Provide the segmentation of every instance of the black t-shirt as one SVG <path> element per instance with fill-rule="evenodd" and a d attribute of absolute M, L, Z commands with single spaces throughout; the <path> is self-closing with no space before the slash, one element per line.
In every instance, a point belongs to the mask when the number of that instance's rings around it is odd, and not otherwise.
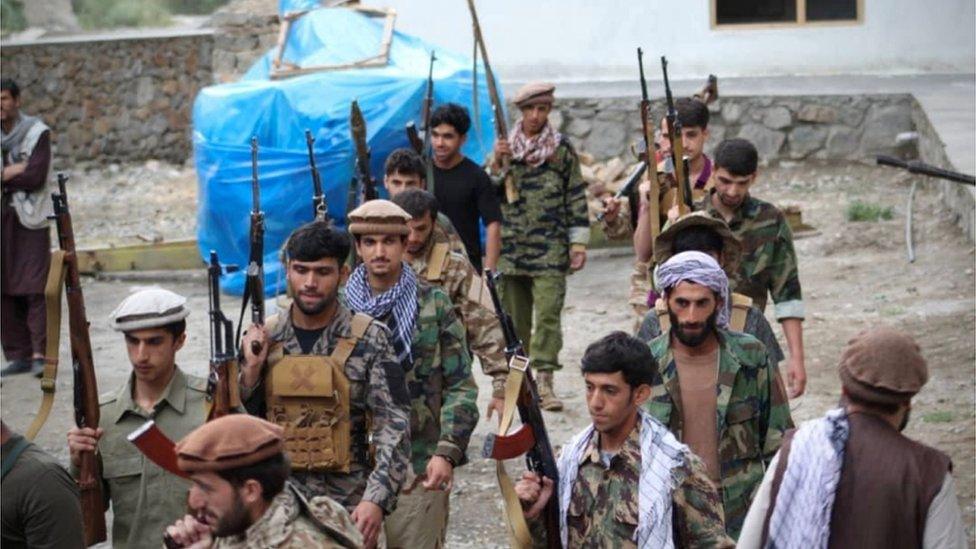
<path fill-rule="evenodd" d="M 481 262 L 483 250 L 481 244 L 479 230 L 479 217 L 487 225 L 493 222 L 501 222 L 502 218 L 499 199 L 485 170 L 466 157 L 458 165 L 446 170 L 434 166 L 435 195 L 439 203 L 441 211 L 451 220 L 466 248 L 471 261 L 480 274 L 482 266 Z"/>
<path fill-rule="evenodd" d="M 296 338 L 303 354 L 310 354 L 315 344 L 323 334 L 325 328 L 308 330 L 293 326 Z"/>

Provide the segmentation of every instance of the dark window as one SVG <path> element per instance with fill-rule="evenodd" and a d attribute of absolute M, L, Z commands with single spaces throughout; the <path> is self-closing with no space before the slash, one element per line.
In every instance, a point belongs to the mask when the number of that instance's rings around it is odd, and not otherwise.
<path fill-rule="evenodd" d="M 716 0 L 716 23 L 720 25 L 727 24 L 795 22 L 797 18 L 796 7 L 796 0 Z"/>
<path fill-rule="evenodd" d="M 806 17 L 807 21 L 832 21 L 855 20 L 858 18 L 857 7 L 857 0 L 807 0 L 806 5 Z"/>

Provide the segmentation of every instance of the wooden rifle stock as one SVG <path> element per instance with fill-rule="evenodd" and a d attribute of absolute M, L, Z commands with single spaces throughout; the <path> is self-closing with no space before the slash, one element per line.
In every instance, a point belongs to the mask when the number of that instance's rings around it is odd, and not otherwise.
<path fill-rule="evenodd" d="M 66 184 L 68 177 L 64 174 L 57 174 L 59 192 L 52 194 L 59 246 L 64 252 L 65 286 L 74 382 L 74 409 L 76 426 L 98 429 L 100 419 L 97 384 L 84 299 L 80 281 L 72 223 L 66 192 Z M 89 546 L 103 541 L 107 538 L 104 514 L 105 505 L 96 455 L 93 451 L 80 452 L 78 483 L 83 516 L 85 544 Z"/>
<path fill-rule="evenodd" d="M 378 198 L 375 182 L 370 173 L 370 152 L 367 141 L 367 129 L 365 120 L 357 101 L 353 99 L 350 110 L 350 124 L 351 134 L 355 147 L 355 169 L 354 190 L 351 190 L 350 196 L 352 200 L 347 207 L 347 213 L 355 208 L 355 204 L 364 202 Z M 356 199 L 361 196 L 361 200 Z"/>
<path fill-rule="evenodd" d="M 654 133 L 650 109 L 650 103 L 644 71 L 642 48 L 637 49 L 639 72 L 639 77 L 642 97 L 639 107 L 642 125 L 642 133 L 645 147 L 644 158 L 646 165 L 651 167 L 647 172 L 649 187 L 648 218 L 651 241 L 655 241 L 660 232 L 660 182 L 656 168 L 654 140 Z"/>
<path fill-rule="evenodd" d="M 220 307 L 220 275 L 224 272 L 232 272 L 237 270 L 237 266 L 221 266 L 216 251 L 211 250 L 208 271 L 209 310 L 210 324 L 210 364 L 207 387 L 207 398 L 210 408 L 207 418 L 208 421 L 231 413 L 240 406 L 238 379 L 238 365 L 232 321 L 225 316 Z"/>
<path fill-rule="evenodd" d="M 668 77 L 666 56 L 662 56 L 661 61 L 667 106 L 666 125 L 668 132 L 668 136 L 671 147 L 671 156 L 677 188 L 675 193 L 673 206 L 677 206 L 679 216 L 687 214 L 690 210 L 691 194 L 686 161 L 684 157 L 682 134 L 682 127 L 676 111 Z"/>
<path fill-rule="evenodd" d="M 137 447 L 139 451 L 154 463 L 164 470 L 174 475 L 184 478 L 189 478 L 189 474 L 179 469 L 177 465 L 177 457 L 174 443 L 158 428 L 153 420 L 149 420 L 127 436 L 127 440 Z"/>

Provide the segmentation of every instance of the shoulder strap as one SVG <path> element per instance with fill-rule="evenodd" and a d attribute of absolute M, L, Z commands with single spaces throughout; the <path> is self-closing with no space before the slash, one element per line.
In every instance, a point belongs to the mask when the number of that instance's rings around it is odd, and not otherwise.
<path fill-rule="evenodd" d="M 330 357 L 334 359 L 340 364 L 345 364 L 357 344 L 364 336 L 367 330 L 374 319 L 370 316 L 363 313 L 354 313 L 351 323 L 351 337 L 345 338 L 340 338 Z"/>
<path fill-rule="evenodd" d="M 663 298 L 659 298 L 655 301 L 654 308 L 655 312 L 658 316 L 659 324 L 662 333 L 670 329 L 670 317 L 668 314 L 666 303 Z"/>
<path fill-rule="evenodd" d="M 450 247 L 447 243 L 439 242 L 433 245 L 429 258 L 426 277 L 427 281 L 439 281 L 442 277 L 447 257 L 450 251 Z"/>
<path fill-rule="evenodd" d="M 733 292 L 732 297 L 732 308 L 729 326 L 735 331 L 742 332 L 744 329 L 748 312 L 752 305 L 753 300 L 747 296 Z"/>
<path fill-rule="evenodd" d="M 30 444 L 26 438 L 21 438 L 16 445 L 12 448 L 10 452 L 2 461 L 2 471 L 0 471 L 0 478 L 5 477 L 13 467 L 20 455 Z"/>
<path fill-rule="evenodd" d="M 41 380 L 42 398 L 38 412 L 24 435 L 26 440 L 33 440 L 46 421 L 53 406 L 55 396 L 61 326 L 61 297 L 66 275 L 64 267 L 64 258 L 65 254 L 63 250 L 56 250 L 51 253 L 50 265 L 44 292 L 46 305 L 46 339 L 45 362 Z"/>

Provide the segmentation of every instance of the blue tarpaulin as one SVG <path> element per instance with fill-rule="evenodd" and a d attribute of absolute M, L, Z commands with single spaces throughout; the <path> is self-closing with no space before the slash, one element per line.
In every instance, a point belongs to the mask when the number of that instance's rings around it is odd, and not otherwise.
<path fill-rule="evenodd" d="M 372 152 L 370 171 L 381 186 L 384 160 L 393 149 L 409 146 L 404 126 L 412 121 L 419 127 L 431 51 L 437 52 L 434 67 L 434 106 L 454 101 L 472 110 L 472 58 L 439 48 L 414 37 L 395 31 L 387 66 L 321 72 L 276 80 L 269 78 L 274 51 L 267 52 L 238 82 L 207 87 L 199 92 L 193 108 L 193 140 L 199 185 L 198 238 L 201 256 L 207 258 L 211 249 L 217 250 L 222 263 L 243 265 L 247 262 L 251 184 L 250 139 L 256 135 L 260 146 L 259 173 L 262 207 L 266 217 L 265 256 L 265 282 L 269 295 L 284 291 L 284 279 L 276 254 L 290 231 L 313 218 L 311 199 L 313 192 L 304 133 L 309 128 L 315 137 L 315 158 L 321 175 L 330 215 L 338 227 L 345 227 L 346 202 L 354 169 L 354 146 L 350 136 L 349 115 L 351 100 L 357 99 L 367 124 L 368 142 Z M 385 24 L 382 17 L 370 17 L 358 11 L 342 8 L 319 8 L 293 21 L 283 59 L 303 66 L 348 63 L 378 54 Z M 492 115 L 484 74 L 479 66 L 478 83 L 479 120 L 475 120 L 462 152 L 477 162 L 483 162 L 493 143 Z M 229 293 L 242 294 L 244 274 L 240 271 L 223 276 L 222 286 Z M 296 2 L 283 0 L 282 8 Z"/>

